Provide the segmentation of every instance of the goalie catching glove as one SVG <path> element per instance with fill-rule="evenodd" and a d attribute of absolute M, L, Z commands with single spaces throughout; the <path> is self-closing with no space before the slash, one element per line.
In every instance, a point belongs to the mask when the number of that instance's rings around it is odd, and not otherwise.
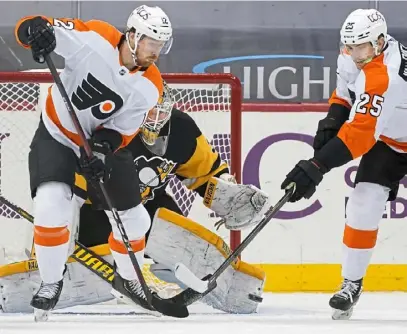
<path fill-rule="evenodd" d="M 253 185 L 249 185 L 237 184 L 235 178 L 229 174 L 222 174 L 219 178 L 215 177 L 211 177 L 207 184 L 206 190 L 203 201 L 206 206 L 222 217 L 226 228 L 230 230 L 240 230 L 255 225 L 260 222 L 264 214 L 271 206 L 269 198 L 267 194 Z"/>

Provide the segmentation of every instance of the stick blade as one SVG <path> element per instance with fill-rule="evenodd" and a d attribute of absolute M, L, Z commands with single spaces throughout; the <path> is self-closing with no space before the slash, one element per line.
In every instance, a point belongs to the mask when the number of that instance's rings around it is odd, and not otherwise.
<path fill-rule="evenodd" d="M 178 318 L 185 318 L 189 316 L 189 312 L 186 306 L 181 303 L 177 303 L 174 301 L 170 299 L 163 299 L 154 293 L 153 296 L 152 301 L 152 305 L 156 310 L 165 315 Z"/>
<path fill-rule="evenodd" d="M 201 280 L 192 273 L 185 265 L 181 263 L 177 263 L 175 266 L 175 270 L 174 271 L 176 278 L 187 286 L 200 293 L 204 293 L 208 288 L 208 281 L 205 281 Z"/>

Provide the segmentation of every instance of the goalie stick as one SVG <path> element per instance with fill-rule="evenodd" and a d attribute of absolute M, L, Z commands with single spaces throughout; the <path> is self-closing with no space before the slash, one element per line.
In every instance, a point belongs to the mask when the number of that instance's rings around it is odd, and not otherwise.
<path fill-rule="evenodd" d="M 295 183 L 291 183 L 286 189 L 285 195 L 277 202 L 275 206 L 270 208 L 264 215 L 263 219 L 258 224 L 241 243 L 225 260 L 217 270 L 212 275 L 210 274 L 204 277 L 200 282 L 206 286 L 206 291 L 200 292 L 190 288 L 188 288 L 172 298 L 177 302 L 187 306 L 199 300 L 209 293 L 217 287 L 217 279 L 239 256 L 242 252 L 279 211 L 290 198 L 295 191 Z"/>
<path fill-rule="evenodd" d="M 199 280 L 200 282 L 194 284 L 206 287 L 206 291 L 200 292 L 195 290 L 201 290 L 201 288 L 194 289 L 188 288 L 175 296 L 164 300 L 181 305 L 188 306 L 202 298 L 216 288 L 217 285 L 216 280 L 242 252 L 251 242 L 257 235 L 269 222 L 288 200 L 295 191 L 295 184 L 291 183 L 287 188 L 285 195 L 272 207 L 265 213 L 264 217 L 260 222 L 235 250 L 230 254 L 216 271 L 211 275 L 207 275 L 201 280 L 191 273 L 194 277 L 190 280 Z M 2 196 L 0 196 L 0 201 L 14 211 L 19 214 L 33 224 L 33 217 L 24 210 L 11 203 Z M 75 240 L 75 251 L 80 250 L 86 251 L 108 268 L 113 270 L 112 265 L 100 256 L 79 243 Z M 83 261 L 77 261 L 80 263 L 90 270 L 91 270 L 102 279 L 111 284 L 111 280 L 99 270 L 93 270 Z"/>
<path fill-rule="evenodd" d="M 175 304 L 168 300 L 162 299 L 157 295 L 152 293 L 147 285 L 136 257 L 132 249 L 126 232 L 117 210 L 112 201 L 105 188 L 103 181 L 99 179 L 99 187 L 105 199 L 120 232 L 123 241 L 140 283 L 149 305 L 161 313 L 170 316 L 183 318 L 189 316 L 188 309 L 183 305 Z M 62 82 L 57 71 L 54 63 L 49 55 L 45 55 L 44 58 L 49 68 L 54 81 L 61 95 L 63 101 L 78 134 L 81 139 L 85 152 L 89 159 L 92 159 L 94 156 L 83 130 Z"/>

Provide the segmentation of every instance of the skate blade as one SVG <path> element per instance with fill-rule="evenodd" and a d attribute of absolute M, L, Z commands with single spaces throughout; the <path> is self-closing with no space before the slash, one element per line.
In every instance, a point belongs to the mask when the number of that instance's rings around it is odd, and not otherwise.
<path fill-rule="evenodd" d="M 350 308 L 350 309 L 346 311 L 335 309 L 333 309 L 332 318 L 334 320 L 349 320 L 351 317 L 353 313 L 353 307 Z"/>
<path fill-rule="evenodd" d="M 34 307 L 34 318 L 35 322 L 44 322 L 48 320 L 49 316 L 49 311 L 40 309 L 35 309 Z"/>
<path fill-rule="evenodd" d="M 114 289 L 112 289 L 111 292 L 112 295 L 119 300 L 128 305 L 135 306 L 136 306 L 137 309 L 142 310 L 144 314 L 148 314 L 152 315 L 156 317 L 160 317 L 163 315 L 157 311 L 149 310 L 144 308 L 136 303 L 126 296 L 122 294 L 118 291 Z"/>

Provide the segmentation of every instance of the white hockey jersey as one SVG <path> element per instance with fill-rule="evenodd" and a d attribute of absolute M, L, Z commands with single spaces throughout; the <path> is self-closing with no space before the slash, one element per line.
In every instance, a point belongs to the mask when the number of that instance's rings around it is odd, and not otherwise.
<path fill-rule="evenodd" d="M 130 72 L 121 62 L 118 46 L 123 37 L 122 33 L 106 22 L 95 20 L 84 22 L 77 19 L 61 19 L 47 18 L 55 28 L 56 44 L 55 52 L 65 58 L 65 67 L 60 76 L 87 138 L 99 127 L 109 128 L 119 132 L 123 138 L 121 147 L 125 146 L 133 139 L 144 119 L 145 114 L 156 104 L 162 93 L 163 86 L 161 75 L 157 67 L 153 65 L 145 69 L 139 67 Z M 49 90 L 48 96 L 42 107 L 42 118 L 47 129 L 56 140 L 72 149 L 79 155 L 78 146 L 81 142 L 56 85 L 52 85 Z M 21 23 L 33 17 L 25 17 L 16 25 L 16 31 Z"/>
<path fill-rule="evenodd" d="M 328 103 L 336 103 L 344 105 L 351 109 L 349 120 L 343 125 L 338 134 L 339 138 L 343 141 L 350 151 L 354 159 L 368 152 L 377 140 L 381 140 L 398 152 L 407 152 L 407 48 L 388 35 L 388 41 L 382 53 L 364 66 L 362 70 L 358 70 L 350 55 L 343 50 L 338 58 L 337 79 L 337 86 Z"/>

